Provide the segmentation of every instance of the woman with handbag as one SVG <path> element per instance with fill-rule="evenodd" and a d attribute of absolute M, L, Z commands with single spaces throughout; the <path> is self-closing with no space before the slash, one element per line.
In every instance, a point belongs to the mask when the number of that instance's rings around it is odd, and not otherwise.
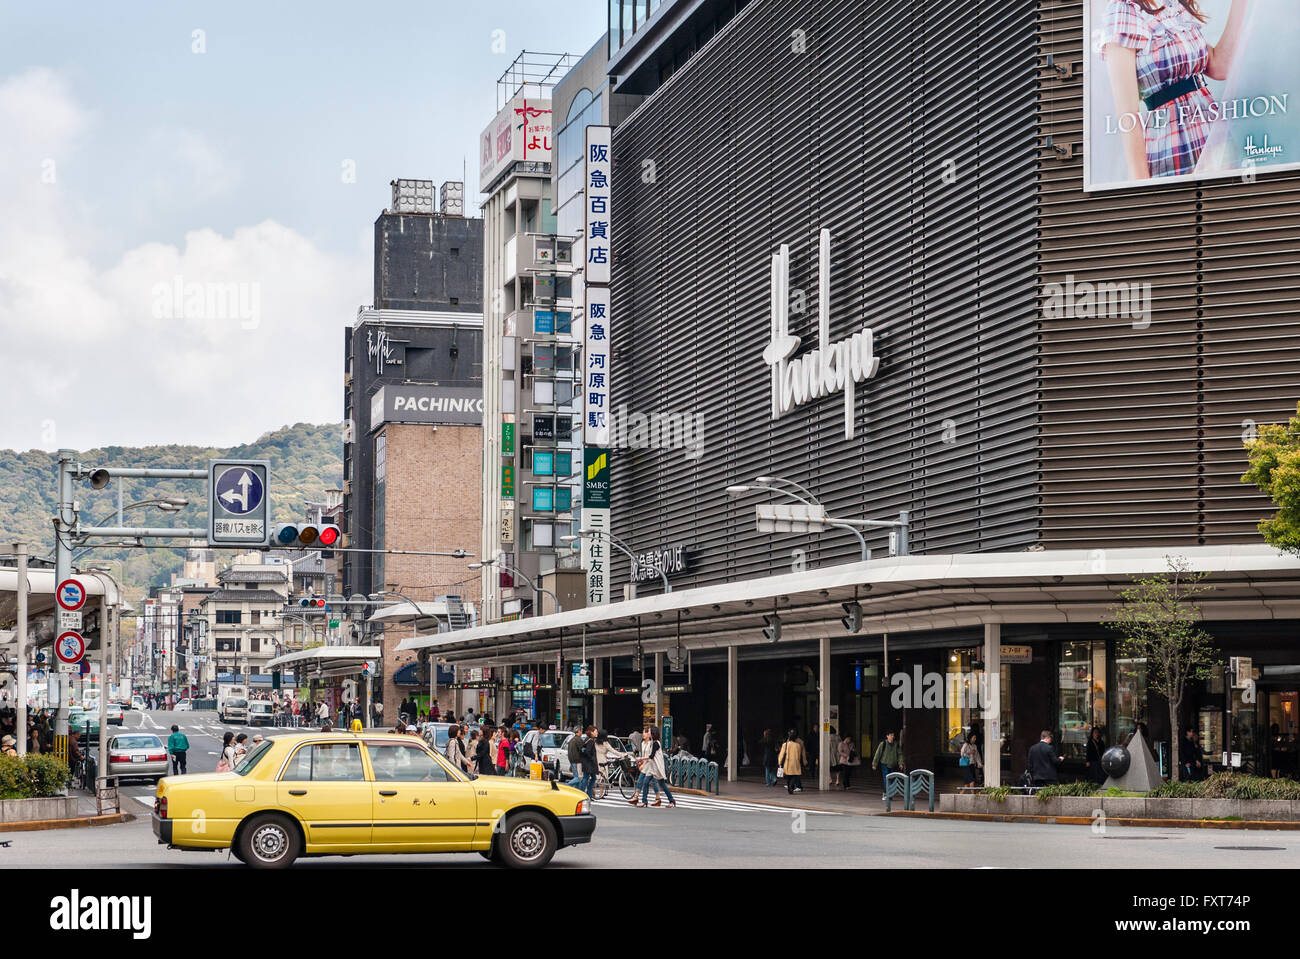
<path fill-rule="evenodd" d="M 977 780 L 976 769 L 982 770 L 982 758 L 977 743 L 978 738 L 976 732 L 972 731 L 967 736 L 961 750 L 959 762 L 967 786 L 973 786 Z"/>
<path fill-rule="evenodd" d="M 842 789 L 846 790 L 850 788 L 853 767 L 860 764 L 856 749 L 856 745 L 851 735 L 845 734 L 837 745 L 838 759 Z"/>
<path fill-rule="evenodd" d="M 215 772 L 229 772 L 233 770 L 236 758 L 234 744 L 233 746 L 234 734 L 228 731 L 223 735 L 222 748 L 216 768 Z"/>
<path fill-rule="evenodd" d="M 778 762 L 783 772 L 788 794 L 802 792 L 802 784 L 801 779 L 805 758 L 803 745 L 798 739 L 796 731 L 792 729 L 788 734 L 787 741 L 782 745 L 778 758 Z"/>

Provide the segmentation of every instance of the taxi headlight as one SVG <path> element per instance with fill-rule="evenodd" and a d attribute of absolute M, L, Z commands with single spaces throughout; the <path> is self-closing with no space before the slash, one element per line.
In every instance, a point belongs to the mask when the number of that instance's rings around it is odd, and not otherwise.
<path fill-rule="evenodd" d="M 590 801 L 585 799 L 579 803 L 575 812 L 575 815 L 583 815 L 589 813 L 590 809 Z"/>

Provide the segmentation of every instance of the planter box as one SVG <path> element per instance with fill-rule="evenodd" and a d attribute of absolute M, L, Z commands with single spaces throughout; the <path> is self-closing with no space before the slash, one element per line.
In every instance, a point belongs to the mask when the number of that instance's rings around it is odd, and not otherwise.
<path fill-rule="evenodd" d="M 958 812 L 957 803 L 960 794 L 946 793 L 941 793 L 938 797 L 938 810 L 947 813 Z"/>
<path fill-rule="evenodd" d="M 1244 820 L 1283 821 L 1292 819 L 1292 801 L 1286 800 L 1239 800 L 1239 814 Z"/>
<path fill-rule="evenodd" d="M 1146 799 L 1141 797 L 1100 798 L 1100 806 L 1108 818 L 1146 818 Z"/>
<path fill-rule="evenodd" d="M 1062 810 L 1061 797 L 1052 797 L 1041 801 L 1037 796 L 1026 797 L 1026 815 L 1033 815 L 1055 817 L 1063 814 Z"/>
<path fill-rule="evenodd" d="M 1214 818 L 1222 818 L 1241 815 L 1239 801 L 1226 799 L 1192 799 L 1193 818 L 1199 819 Z"/>
<path fill-rule="evenodd" d="M 1058 799 L 1060 816 L 1093 818 L 1096 810 L 1104 810 L 1104 801 L 1102 797 L 1061 797 Z"/>
<path fill-rule="evenodd" d="M 5 800 L 0 801 L 0 822 L 19 822 L 76 818 L 78 811 L 78 800 L 75 796 L 42 798 Z"/>
<path fill-rule="evenodd" d="M 1153 799 L 1147 798 L 1146 803 L 1146 817 L 1154 819 L 1177 819 L 1190 820 L 1196 818 L 1193 805 L 1194 800 L 1190 799 L 1161 798 Z"/>

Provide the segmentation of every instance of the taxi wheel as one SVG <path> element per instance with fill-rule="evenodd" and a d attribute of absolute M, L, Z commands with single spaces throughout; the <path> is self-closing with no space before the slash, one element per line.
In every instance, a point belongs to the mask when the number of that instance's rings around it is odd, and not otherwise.
<path fill-rule="evenodd" d="M 502 865 L 514 868 L 541 868 L 548 864 L 556 851 L 557 843 L 555 829 L 547 818 L 539 813 L 525 811 L 509 816 L 505 828 L 494 844 Z"/>
<path fill-rule="evenodd" d="M 287 868 L 299 856 L 300 842 L 296 828 L 282 816 L 271 814 L 263 814 L 255 817 L 244 826 L 240 833 L 238 858 L 253 868 L 272 869 Z"/>

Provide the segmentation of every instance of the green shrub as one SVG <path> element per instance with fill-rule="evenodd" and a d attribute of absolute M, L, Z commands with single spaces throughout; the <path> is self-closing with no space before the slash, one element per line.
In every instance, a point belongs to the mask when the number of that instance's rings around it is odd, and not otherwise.
<path fill-rule="evenodd" d="M 1186 798 L 1256 800 L 1300 800 L 1300 783 L 1284 779 L 1272 779 L 1229 772 L 1217 772 L 1204 781 L 1182 782 L 1165 782 L 1148 794 L 1154 798 Z"/>
<path fill-rule="evenodd" d="M 1011 790 L 1010 786 L 999 786 L 997 787 L 986 787 L 981 790 L 979 794 L 989 796 L 1000 804 L 1004 803 Z"/>
<path fill-rule="evenodd" d="M 0 800 L 5 799 L 27 798 L 29 785 L 26 767 L 22 759 L 14 756 L 0 755 Z"/>
<path fill-rule="evenodd" d="M 33 798 L 51 797 L 57 795 L 71 783 L 71 776 L 69 767 L 52 755 L 44 754 L 35 755 L 29 754 L 25 758 L 29 783 L 29 796 Z"/>
<path fill-rule="evenodd" d="M 1096 795 L 1098 788 L 1096 784 L 1086 781 L 1069 783 L 1049 785 L 1042 788 L 1036 794 L 1038 801 L 1044 802 L 1052 798 L 1065 796 L 1070 797 L 1084 797 Z"/>

